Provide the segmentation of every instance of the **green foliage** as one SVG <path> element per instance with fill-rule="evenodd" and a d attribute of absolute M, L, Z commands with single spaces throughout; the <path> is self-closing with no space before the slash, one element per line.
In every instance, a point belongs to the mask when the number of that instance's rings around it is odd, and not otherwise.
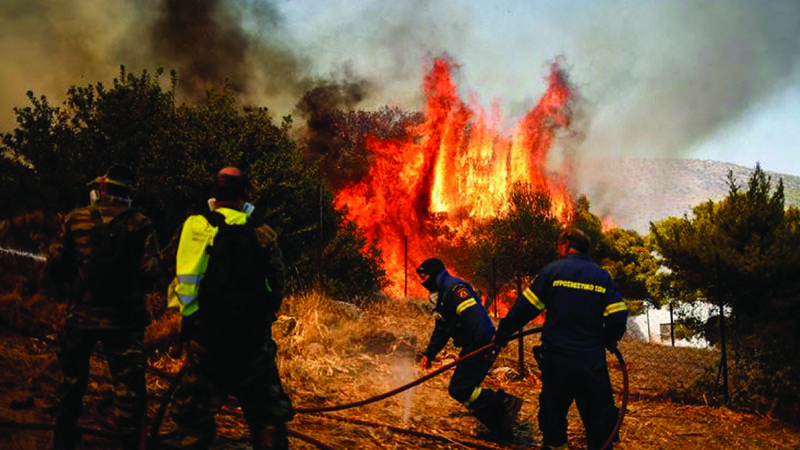
<path fill-rule="evenodd" d="M 469 262 L 469 275 L 475 284 L 487 288 L 490 297 L 506 290 L 517 289 L 517 283 L 532 279 L 544 266 L 556 257 L 556 242 L 561 229 L 559 222 L 550 212 L 551 200 L 547 193 L 534 190 L 531 185 L 519 183 L 514 186 L 510 195 L 507 211 L 502 215 L 477 228 L 471 241 L 462 243 Z"/>
<path fill-rule="evenodd" d="M 590 211 L 590 201 L 584 196 L 580 196 L 576 202 L 571 226 L 582 230 L 589 236 L 593 243 L 590 253 L 594 260 L 610 273 L 617 288 L 633 314 L 643 312 L 645 302 L 658 307 L 668 302 L 668 297 L 662 295 L 660 289 L 664 276 L 660 269 L 660 265 L 653 253 L 653 246 L 650 240 L 639 235 L 636 231 L 614 228 L 604 231 L 601 219 Z"/>
<path fill-rule="evenodd" d="M 770 181 L 760 168 L 756 167 L 747 192 L 742 193 L 731 178 L 729 196 L 717 203 L 709 201 L 693 208 L 693 218 L 667 219 L 652 226 L 652 232 L 659 252 L 664 258 L 664 263 L 676 276 L 683 279 L 683 291 L 698 292 L 705 298 L 733 306 L 737 312 L 750 316 L 758 313 L 759 305 L 767 302 L 775 288 L 779 287 L 781 279 L 793 272 L 777 256 L 793 258 L 781 246 L 775 245 L 780 241 L 798 239 L 791 230 L 783 230 L 786 226 L 781 183 L 772 195 Z"/>
<path fill-rule="evenodd" d="M 767 378 L 767 384 L 784 385 L 784 379 L 794 380 L 788 389 L 797 394 L 800 383 L 800 368 L 786 361 L 797 361 L 800 355 L 800 261 L 797 250 L 800 243 L 800 215 L 796 208 L 784 209 L 783 185 L 781 181 L 773 191 L 770 178 L 757 165 L 744 193 L 729 174 L 729 194 L 720 202 L 709 201 L 694 207 L 692 218 L 671 218 L 650 226 L 656 245 L 665 265 L 671 270 L 672 290 L 681 292 L 684 298 L 704 299 L 731 310 L 731 316 L 724 321 L 733 328 L 731 344 L 741 363 L 758 368 L 759 376 Z M 716 331 L 719 317 L 695 325 Z M 706 332 L 709 338 L 714 338 L 714 332 Z"/>
<path fill-rule="evenodd" d="M 63 107 L 52 107 L 44 97 L 38 98 L 29 92 L 31 106 L 17 109 L 18 128 L 2 137 L 2 169 L 10 175 L 2 180 L 1 198 L 8 201 L 2 213 L 11 217 L 27 211 L 39 210 L 50 216 L 65 212 L 88 201 L 86 183 L 104 172 L 111 164 L 126 164 L 136 172 L 134 203 L 153 219 L 162 245 L 172 236 L 186 217 L 204 209 L 214 174 L 224 166 L 237 166 L 244 170 L 253 185 L 248 199 L 257 207 L 253 216 L 263 220 L 277 231 L 294 286 L 312 286 L 318 278 L 337 286 L 337 292 L 366 295 L 381 286 L 381 272 L 376 269 L 377 255 L 354 251 L 362 241 L 352 228 L 342 225 L 342 214 L 334 209 L 332 195 L 314 167 L 305 163 L 301 151 L 289 137 L 292 121 L 288 116 L 278 125 L 274 124 L 266 108 L 239 107 L 229 86 L 208 91 L 205 101 L 198 105 L 176 104 L 173 94 L 162 89 L 162 71 L 137 75 L 126 73 L 124 67 L 110 89 L 101 84 L 69 88 Z M 357 284 L 340 268 L 346 262 L 361 267 Z M 325 260 L 330 266 L 308 265 L 307 261 L 316 261 L 319 251 L 329 255 Z"/>
<path fill-rule="evenodd" d="M 652 253 L 652 248 L 649 242 L 635 231 L 613 228 L 603 234 L 596 251 L 600 260 L 600 264 L 611 274 L 617 288 L 625 299 L 645 301 L 659 308 L 667 299 L 655 297 L 662 276 L 659 272 L 660 265 Z"/>
<path fill-rule="evenodd" d="M 546 265 L 557 258 L 556 243 L 563 226 L 551 212 L 551 200 L 547 193 L 534 190 L 530 185 L 518 184 L 513 187 L 506 213 L 476 228 L 475 233 L 468 239 L 462 239 L 458 246 L 466 249 L 462 258 L 468 267 L 468 274 L 476 285 L 487 292 L 491 298 L 499 293 L 516 290 L 518 282 L 522 288 Z M 642 300 L 658 305 L 665 302 L 666 297 L 657 297 L 658 289 L 664 275 L 659 271 L 660 265 L 652 252 L 653 245 L 634 231 L 614 228 L 604 233 L 601 220 L 591 212 L 589 200 L 585 197 L 579 197 L 576 202 L 570 225 L 586 232 L 594 244 L 590 253 L 596 261 L 610 272 L 618 288 L 634 313 L 643 309 Z"/>
<path fill-rule="evenodd" d="M 336 299 L 357 299 L 362 303 L 379 298 L 378 290 L 388 285 L 388 280 L 382 266 L 383 262 L 380 251 L 374 243 L 367 245 L 366 239 L 354 222 L 346 221 L 340 225 L 338 234 L 325 249 L 322 256 L 323 276 L 322 285 L 329 296 Z M 368 257 L 362 256 L 362 249 L 366 249 Z"/>

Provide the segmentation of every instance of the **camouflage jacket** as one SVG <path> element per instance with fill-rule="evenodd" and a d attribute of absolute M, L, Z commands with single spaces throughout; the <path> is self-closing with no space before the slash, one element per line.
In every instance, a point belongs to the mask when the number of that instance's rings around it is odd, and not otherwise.
<path fill-rule="evenodd" d="M 159 270 L 159 249 L 155 231 L 150 220 L 138 211 L 129 211 L 128 205 L 123 201 L 111 199 L 74 210 L 67 215 L 58 236 L 50 248 L 46 273 L 58 288 L 59 293 L 69 301 L 66 326 L 95 329 L 143 329 L 151 322 L 144 298 L 152 289 Z M 120 274 L 105 271 L 98 278 L 97 271 L 97 251 L 92 230 L 100 224 L 107 224 L 124 212 L 125 217 L 120 217 L 118 226 L 124 229 L 131 242 L 123 275 L 129 283 L 118 283 L 98 289 L 96 285 L 102 285 Z"/>

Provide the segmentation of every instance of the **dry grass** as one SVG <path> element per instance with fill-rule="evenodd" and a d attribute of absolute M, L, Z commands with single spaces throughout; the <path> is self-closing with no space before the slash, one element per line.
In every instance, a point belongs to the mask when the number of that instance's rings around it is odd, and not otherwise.
<path fill-rule="evenodd" d="M 382 303 L 361 309 L 312 294 L 287 298 L 273 332 L 279 348 L 278 363 L 284 383 L 297 408 L 312 408 L 360 401 L 400 386 L 422 375 L 416 367 L 416 358 L 426 344 L 433 324 L 422 303 L 406 299 Z M 763 448 L 800 449 L 800 431 L 768 417 L 704 405 L 702 395 L 690 401 L 675 401 L 674 392 L 687 390 L 719 357 L 714 351 L 651 345 L 626 339 L 620 344 L 630 372 L 631 394 L 620 449 L 758 449 Z M 463 449 L 477 443 L 487 448 L 523 448 L 519 445 L 502 445 L 477 439 L 475 419 L 447 395 L 448 372 L 412 390 L 362 407 L 334 413 L 298 414 L 289 427 L 339 449 Z M 33 423 L 52 423 L 52 418 L 44 412 L 59 378 L 52 346 L 43 341 L 7 333 L 0 343 L 0 420 Z M 536 365 L 529 351 L 525 352 L 526 377 L 518 377 L 517 343 L 512 342 L 504 351 L 485 384 L 523 397 L 525 401 L 516 444 L 538 445 L 541 436 L 535 431 L 537 398 L 540 387 Z M 81 424 L 101 430 L 109 426 L 110 378 L 101 358 L 94 358 L 92 381 L 86 397 L 87 410 Z M 177 334 L 175 319 L 161 316 L 147 331 L 152 365 L 168 373 L 176 373 L 182 364 L 179 354 L 165 347 Z M 214 449 L 247 449 L 247 431 L 233 401 L 218 417 L 220 438 Z M 0 427 L 0 447 L 14 449 L 48 447 L 50 434 L 44 431 L 24 431 Z M 151 420 L 170 381 L 153 373 L 147 377 L 150 400 L 147 411 Z M 571 448 L 585 447 L 579 418 L 572 410 L 569 431 Z M 113 442 L 92 436 L 85 437 L 85 448 L 113 448 Z M 448 345 L 437 364 L 445 364 L 456 357 L 456 349 Z M 621 387 L 619 365 L 610 360 L 615 387 Z M 292 449 L 312 449 L 316 447 L 293 438 Z M 436 435 L 439 440 L 412 435 L 399 429 Z M 538 340 L 538 334 L 525 339 L 526 351 Z M 169 432 L 173 427 L 167 419 L 161 432 Z"/>

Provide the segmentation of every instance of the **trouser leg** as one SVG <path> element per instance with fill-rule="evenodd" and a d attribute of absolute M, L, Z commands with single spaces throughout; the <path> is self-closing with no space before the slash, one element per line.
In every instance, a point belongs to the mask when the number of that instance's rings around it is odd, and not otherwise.
<path fill-rule="evenodd" d="M 251 438 L 254 450 L 289 450 L 288 433 L 286 425 L 282 423 L 257 426 L 250 426 L 251 434 Z"/>
<path fill-rule="evenodd" d="M 110 370 L 115 381 L 115 422 L 119 436 L 123 442 L 123 449 L 138 449 L 143 438 L 146 401 L 146 370 L 147 358 L 145 352 L 143 332 L 136 332 L 117 335 L 103 340 L 104 347 Z"/>
<path fill-rule="evenodd" d="M 186 356 L 188 368 L 173 396 L 171 417 L 177 426 L 177 430 L 167 439 L 162 442 L 161 448 L 196 450 L 196 449 L 209 449 L 216 437 L 216 428 L 215 415 L 227 397 L 226 393 L 221 389 L 219 381 L 214 375 L 212 368 L 206 360 L 201 348 L 194 343 L 190 343 L 187 348 Z"/>
<path fill-rule="evenodd" d="M 449 384 L 448 391 L 449 395 L 455 400 L 468 406 L 476 400 L 481 391 L 480 386 L 487 375 L 495 359 L 488 359 L 478 356 L 464 361 L 457 365 L 454 371 Z M 464 356 L 475 349 L 463 349 L 459 356 Z"/>
<path fill-rule="evenodd" d="M 234 382 L 237 387 L 234 392 L 241 406 L 250 430 L 254 449 L 263 450 L 284 450 L 289 449 L 287 423 L 294 417 L 294 410 L 290 399 L 283 388 L 275 360 L 275 347 L 273 342 L 268 342 L 264 352 L 245 365 L 240 374 Z"/>
<path fill-rule="evenodd" d="M 576 403 L 586 431 L 587 444 L 590 450 L 600 449 L 610 437 L 619 415 L 619 410 L 614 404 L 613 393 L 606 365 L 602 364 L 589 364 L 584 366 L 585 380 L 576 398 Z"/>
<path fill-rule="evenodd" d="M 450 381 L 448 390 L 451 397 L 463 404 L 469 409 L 473 416 L 491 431 L 504 434 L 509 432 L 515 422 L 522 405 L 522 399 L 508 394 L 501 390 L 495 391 L 480 386 L 494 363 L 494 358 L 476 357 L 465 361 L 457 366 Z M 464 349 L 460 356 L 470 353 L 474 349 Z"/>
<path fill-rule="evenodd" d="M 542 390 L 539 397 L 538 423 L 543 435 L 543 444 L 553 448 L 558 448 L 568 443 L 567 430 L 568 423 L 567 416 L 569 408 L 574 398 L 572 390 L 577 382 L 570 370 L 568 362 L 565 358 L 545 352 L 541 366 L 542 382 Z"/>
<path fill-rule="evenodd" d="M 90 359 L 96 340 L 93 336 L 77 329 L 67 329 L 61 337 L 58 358 L 64 378 L 57 389 L 57 396 L 59 408 L 54 435 L 54 448 L 60 450 L 74 449 L 81 438 L 76 423 L 83 411 L 83 398 L 87 388 L 90 371 Z"/>

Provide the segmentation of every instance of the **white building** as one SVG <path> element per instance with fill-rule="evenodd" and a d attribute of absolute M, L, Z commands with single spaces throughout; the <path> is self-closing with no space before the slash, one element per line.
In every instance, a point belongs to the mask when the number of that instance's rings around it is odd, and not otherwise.
<path fill-rule="evenodd" d="M 629 318 L 628 332 L 630 336 L 645 342 L 667 345 L 672 345 L 670 313 L 669 306 L 659 308 L 648 307 L 644 313 Z M 680 315 L 692 311 L 702 320 L 706 320 L 710 315 L 712 307 L 706 304 L 698 304 L 694 306 L 688 305 L 675 306 L 673 313 L 673 320 L 677 321 Z M 675 339 L 675 346 L 705 348 L 709 346 L 705 339 L 696 337 L 689 340 L 683 339 Z"/>

